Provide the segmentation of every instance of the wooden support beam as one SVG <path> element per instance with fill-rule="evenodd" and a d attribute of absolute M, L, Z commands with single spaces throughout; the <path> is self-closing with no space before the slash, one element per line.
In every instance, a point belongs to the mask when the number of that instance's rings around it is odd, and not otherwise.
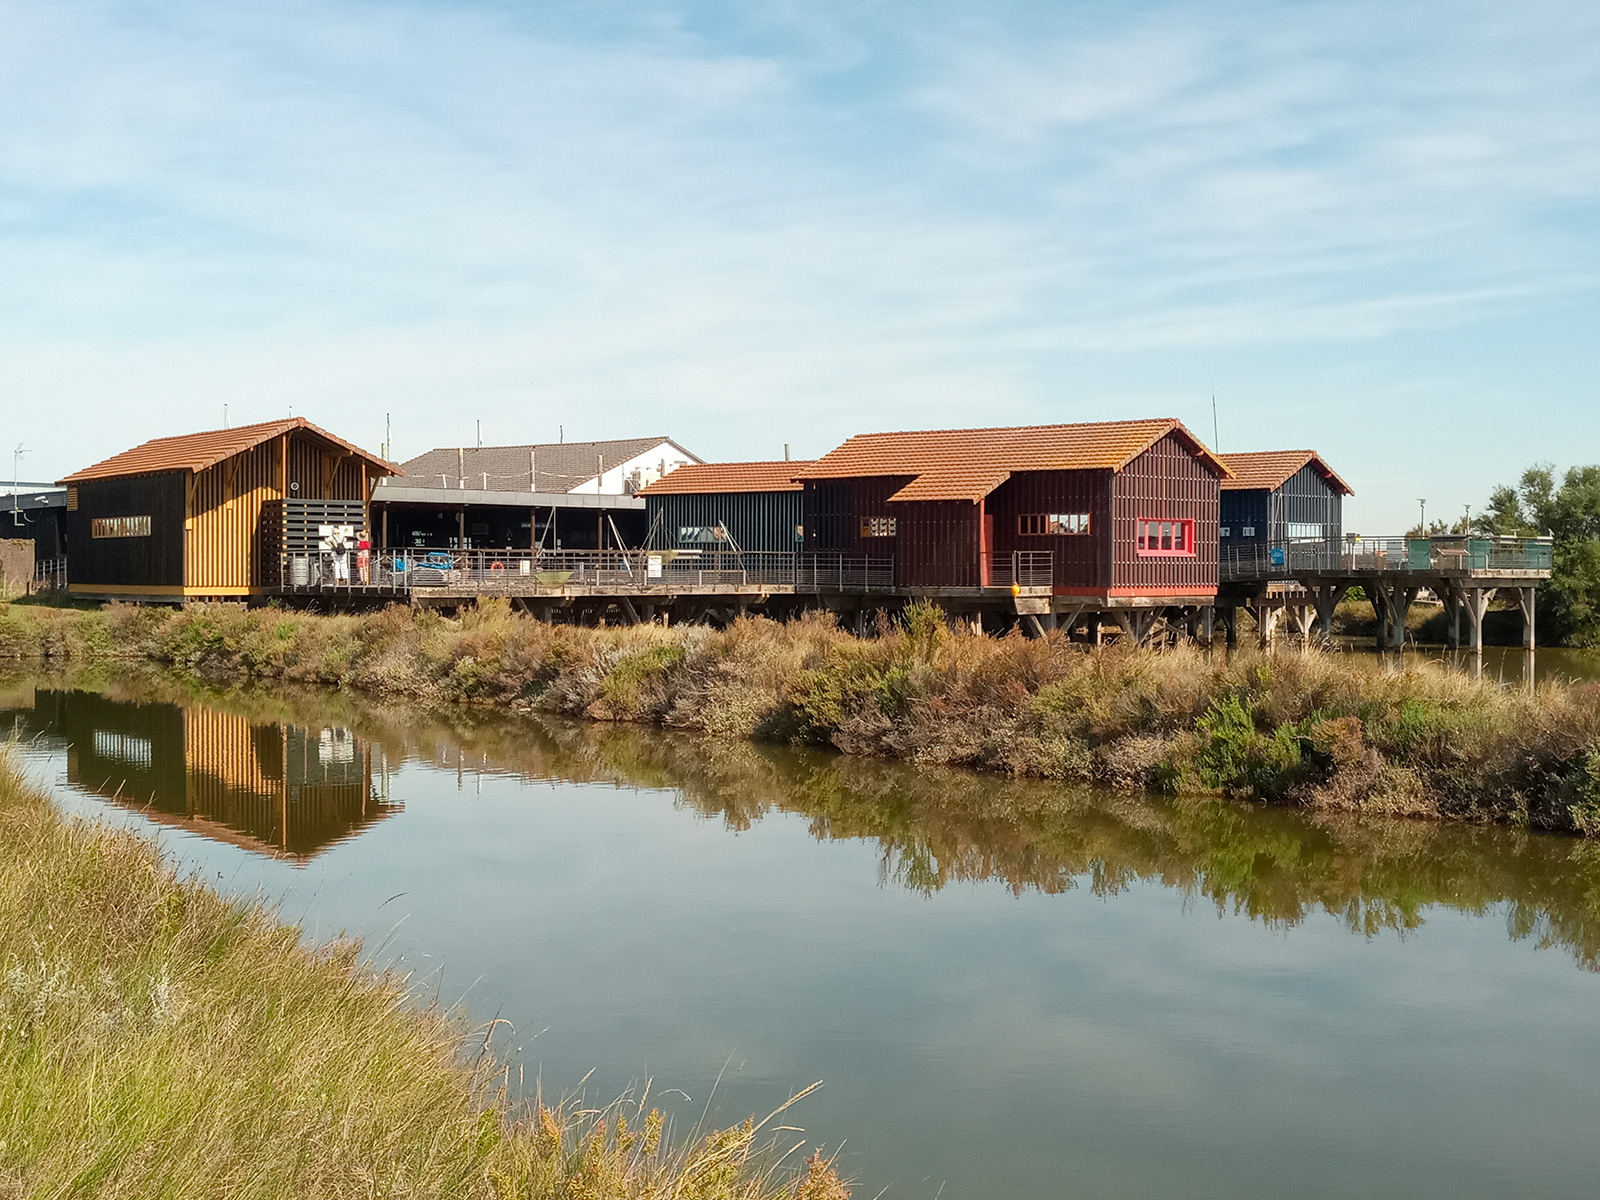
<path fill-rule="evenodd" d="M 1523 645 L 1526 650 L 1535 650 L 1535 610 L 1536 592 L 1534 587 L 1519 588 L 1519 606 L 1521 610 L 1523 631 Z"/>
<path fill-rule="evenodd" d="M 1158 615 L 1154 610 L 1120 610 L 1116 612 L 1115 617 L 1123 635 L 1132 646 L 1141 646 L 1146 642 L 1155 627 Z"/>
<path fill-rule="evenodd" d="M 1420 588 L 1396 586 L 1393 590 L 1391 649 L 1403 649 L 1407 631 L 1406 623 L 1409 610 L 1414 603 Z"/>
<path fill-rule="evenodd" d="M 1312 630 L 1318 615 L 1315 606 L 1311 604 L 1296 604 L 1286 609 L 1300 637 L 1302 648 L 1309 648 L 1313 643 Z"/>
<path fill-rule="evenodd" d="M 1494 588 L 1471 587 L 1463 590 L 1463 601 L 1469 624 L 1470 647 L 1476 654 L 1481 655 L 1483 647 L 1483 619 L 1489 604 L 1498 590 Z"/>
<path fill-rule="evenodd" d="M 1215 605 L 1205 605 L 1200 607 L 1198 638 L 1202 645 L 1210 647 L 1214 639 L 1216 610 Z"/>
<path fill-rule="evenodd" d="M 619 596 L 618 605 L 629 626 L 636 626 L 643 623 L 630 598 L 626 596 Z"/>
<path fill-rule="evenodd" d="M 1343 600 L 1349 588 L 1343 583 L 1313 585 L 1308 589 L 1312 599 L 1318 622 L 1320 637 L 1325 642 L 1330 641 L 1332 636 L 1332 622 L 1337 605 Z"/>
<path fill-rule="evenodd" d="M 1275 643 L 1278 623 L 1284 610 L 1278 606 L 1269 606 L 1263 603 L 1257 605 L 1253 611 L 1258 626 L 1259 646 L 1263 649 L 1271 649 Z"/>

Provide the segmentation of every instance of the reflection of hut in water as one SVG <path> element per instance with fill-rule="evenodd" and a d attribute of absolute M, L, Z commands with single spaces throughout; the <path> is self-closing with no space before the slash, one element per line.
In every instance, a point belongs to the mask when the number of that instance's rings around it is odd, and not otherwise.
<path fill-rule="evenodd" d="M 155 820 L 262 853 L 306 859 L 388 814 L 396 807 L 373 789 L 370 748 L 343 728 L 310 729 L 278 724 L 253 724 L 242 716 L 208 709 L 117 702 L 87 691 L 39 691 L 34 702 L 39 717 L 68 742 L 68 780 Z"/>

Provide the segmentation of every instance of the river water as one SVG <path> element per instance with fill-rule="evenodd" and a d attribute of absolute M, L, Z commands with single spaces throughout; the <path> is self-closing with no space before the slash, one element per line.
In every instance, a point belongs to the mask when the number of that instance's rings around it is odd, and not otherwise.
<path fill-rule="evenodd" d="M 267 896 L 313 937 L 360 933 L 376 961 L 409 967 L 421 988 L 479 1020 L 504 1019 L 497 1042 L 528 1086 L 605 1101 L 648 1079 L 680 1127 L 764 1113 L 816 1079 L 825 1086 L 784 1116 L 797 1140 L 838 1150 L 861 1195 L 1029 1200 L 1036 1197 L 1576 1197 L 1600 1190 L 1600 845 L 1509 830 L 1308 817 L 1223 803 L 1133 799 L 618 727 L 574 725 L 492 714 L 409 714 L 330 696 L 197 696 L 163 680 L 0 680 L 0 732 L 15 731 L 30 774 L 50 787 L 62 809 L 141 829 L 228 893 Z"/>

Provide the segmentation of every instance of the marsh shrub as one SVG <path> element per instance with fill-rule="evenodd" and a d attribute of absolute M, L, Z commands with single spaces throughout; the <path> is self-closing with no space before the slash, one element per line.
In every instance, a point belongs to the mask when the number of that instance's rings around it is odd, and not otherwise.
<path fill-rule="evenodd" d="M 504 601 L 488 601 L 456 618 L 396 606 L 368 616 L 328 616 L 199 604 L 176 612 L 118 607 L 96 612 L 0 606 L 0 655 L 92 659 L 122 655 L 157 661 L 212 681 L 263 679 L 331 686 L 425 701 L 521 707 L 596 719 L 658 723 L 703 735 L 827 744 L 845 753 L 1135 788 L 1220 793 L 1321 807 L 1515 821 L 1537 827 L 1600 832 L 1600 797 L 1592 756 L 1600 741 L 1600 686 L 1543 685 L 1536 696 L 1512 692 L 1424 663 L 1390 672 L 1371 660 L 1321 653 L 1208 655 L 1189 647 L 1159 652 L 1085 648 L 1060 638 L 987 637 L 953 629 L 936 607 L 911 606 L 898 618 L 880 616 L 875 637 L 853 638 L 823 612 L 785 623 L 747 617 L 721 633 L 697 627 L 590 628 L 546 625 L 516 614 Z"/>

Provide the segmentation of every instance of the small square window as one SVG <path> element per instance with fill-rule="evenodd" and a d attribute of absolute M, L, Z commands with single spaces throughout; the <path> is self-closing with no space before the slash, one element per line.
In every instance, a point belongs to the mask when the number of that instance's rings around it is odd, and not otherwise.
<path fill-rule="evenodd" d="M 1256 531 L 1254 526 L 1241 526 L 1241 537 L 1252 538 L 1256 536 Z"/>

